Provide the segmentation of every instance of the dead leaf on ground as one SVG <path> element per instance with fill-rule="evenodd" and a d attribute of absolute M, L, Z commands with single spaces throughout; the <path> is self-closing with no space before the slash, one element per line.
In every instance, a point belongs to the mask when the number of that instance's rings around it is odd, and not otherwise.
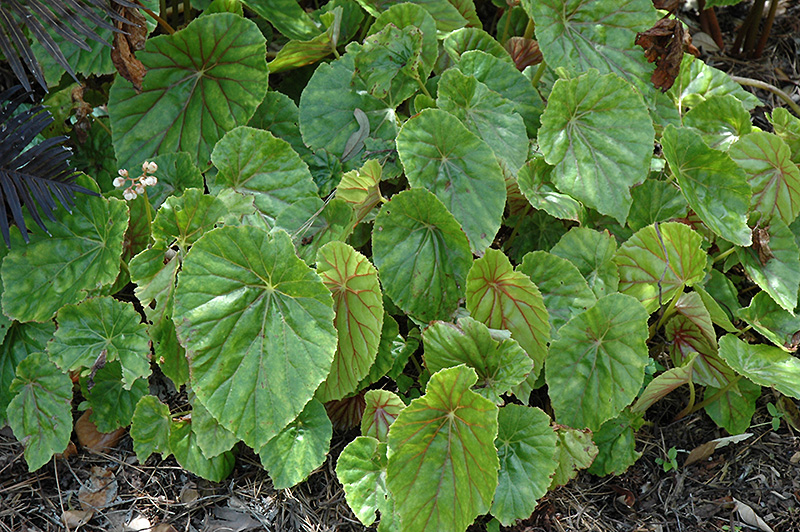
<path fill-rule="evenodd" d="M 91 510 L 67 510 L 62 515 L 62 521 L 67 528 L 71 530 L 75 530 L 89 522 L 92 518 L 95 512 Z"/>
<path fill-rule="evenodd" d="M 150 529 L 150 532 L 177 532 L 177 530 L 171 524 L 163 523 L 159 523 Z"/>
<path fill-rule="evenodd" d="M 260 529 L 264 527 L 259 521 L 246 514 L 230 508 L 222 507 L 213 508 L 214 519 L 208 517 L 201 532 L 244 532 L 250 530 Z"/>
<path fill-rule="evenodd" d="M 704 460 L 712 455 L 716 449 L 721 448 L 732 443 L 737 443 L 751 437 L 753 433 L 745 433 L 743 434 L 720 438 L 702 444 L 691 451 L 684 464 L 684 468 L 698 461 Z"/>
<path fill-rule="evenodd" d="M 77 448 L 71 440 L 64 451 L 60 453 L 55 454 L 56 459 L 68 459 L 72 456 L 77 455 Z"/>
<path fill-rule="evenodd" d="M 750 506 L 734 498 L 733 497 L 734 509 L 739 515 L 743 522 L 755 527 L 764 532 L 774 532 L 772 528 L 759 516 L 756 513 Z"/>
<path fill-rule="evenodd" d="M 125 428 L 120 428 L 109 433 L 103 433 L 99 432 L 96 426 L 89 418 L 93 410 L 89 409 L 81 415 L 75 424 L 75 431 L 79 444 L 83 447 L 93 451 L 100 451 L 113 449 L 125 433 Z"/>
<path fill-rule="evenodd" d="M 657 63 L 656 69 L 651 78 L 652 84 L 663 91 L 668 90 L 674 83 L 679 71 L 684 52 L 685 51 L 699 57 L 699 52 L 691 43 L 691 38 L 679 20 L 667 17 L 659 20 L 652 28 L 637 34 L 635 44 L 641 46 L 644 50 L 644 54 L 648 61 Z"/>
<path fill-rule="evenodd" d="M 80 487 L 78 497 L 84 509 L 96 511 L 106 507 L 112 503 L 116 497 L 118 488 L 117 482 L 113 472 L 105 468 L 94 466 L 91 469 L 91 475 L 87 482 Z"/>

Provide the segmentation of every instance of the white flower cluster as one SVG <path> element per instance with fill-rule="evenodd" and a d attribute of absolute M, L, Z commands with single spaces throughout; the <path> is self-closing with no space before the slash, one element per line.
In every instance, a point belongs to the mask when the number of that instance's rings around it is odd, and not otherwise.
<path fill-rule="evenodd" d="M 145 194 L 145 187 L 157 184 L 158 180 L 153 174 L 158 170 L 157 163 L 145 161 L 142 165 L 142 174 L 137 178 L 130 178 L 128 170 L 122 169 L 118 170 L 119 176 L 113 180 L 113 185 L 117 188 L 124 187 L 129 180 L 131 183 L 123 192 L 123 197 L 127 200 L 133 200 L 139 195 Z"/>

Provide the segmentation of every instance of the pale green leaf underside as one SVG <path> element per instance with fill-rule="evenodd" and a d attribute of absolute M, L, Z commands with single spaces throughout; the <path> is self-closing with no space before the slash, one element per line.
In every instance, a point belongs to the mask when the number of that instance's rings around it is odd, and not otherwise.
<path fill-rule="evenodd" d="M 377 389 L 368 391 L 364 394 L 365 408 L 362 418 L 361 425 L 361 429 L 362 435 L 372 437 L 382 442 L 387 440 L 388 432 L 391 425 L 406 405 L 399 396 L 388 390 Z"/>
<path fill-rule="evenodd" d="M 800 400 L 800 360 L 778 348 L 766 345 L 753 345 L 745 343 L 733 335 L 725 335 L 719 340 L 720 350 L 720 355 L 735 371 L 761 386 L 772 387 L 781 393 Z"/>
<path fill-rule="evenodd" d="M 329 375 L 317 391 L 316 398 L 324 402 L 342 398 L 355 391 L 358 384 L 367 374 L 376 357 L 383 323 L 383 302 L 377 271 L 367 258 L 347 244 L 340 242 L 329 242 L 317 252 L 317 272 L 332 295 L 336 314 L 334 323 L 338 334 L 338 344 Z"/>
<path fill-rule="evenodd" d="M 462 366 L 442 370 L 431 377 L 424 396 L 413 401 L 400 414 L 388 432 L 390 455 L 387 474 L 389 488 L 393 496 L 403 529 L 408 532 L 431 531 L 463 531 L 479 515 L 488 511 L 494 494 L 499 464 L 494 444 L 497 433 L 497 406 L 470 390 L 477 378 L 473 369 Z"/>
<path fill-rule="evenodd" d="M 192 370 L 191 384 L 199 400 L 217 420 L 253 448 L 260 448 L 301 412 L 329 371 L 336 345 L 331 295 L 321 279 L 296 256 L 289 236 L 281 231 L 270 234 L 252 226 L 219 228 L 207 233 L 195 244 L 185 260 L 176 291 L 174 319 L 180 340 L 186 346 Z"/>

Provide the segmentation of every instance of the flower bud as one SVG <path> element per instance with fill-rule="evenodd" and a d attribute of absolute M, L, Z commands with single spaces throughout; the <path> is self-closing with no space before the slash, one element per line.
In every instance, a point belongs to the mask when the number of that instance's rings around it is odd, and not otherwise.
<path fill-rule="evenodd" d="M 137 196 L 136 191 L 135 193 L 132 189 L 128 188 L 123 192 L 123 196 L 125 200 L 132 200 L 136 198 Z"/>
<path fill-rule="evenodd" d="M 147 172 L 149 163 L 148 161 L 144 161 L 142 165 L 142 170 L 143 172 Z"/>
<path fill-rule="evenodd" d="M 129 177 L 129 174 L 127 169 L 119 169 L 118 172 L 119 176 L 125 178 Z"/>
<path fill-rule="evenodd" d="M 124 186 L 125 182 L 126 182 L 125 178 L 121 177 L 118 177 L 114 179 L 112 183 L 114 187 L 118 188 Z"/>
<path fill-rule="evenodd" d="M 136 184 L 134 188 L 136 194 L 141 195 L 142 195 L 145 193 L 145 189 L 144 185 L 140 184 Z"/>
<path fill-rule="evenodd" d="M 151 174 L 155 173 L 158 169 L 158 165 L 154 162 L 150 162 L 148 163 L 147 164 L 147 172 Z"/>

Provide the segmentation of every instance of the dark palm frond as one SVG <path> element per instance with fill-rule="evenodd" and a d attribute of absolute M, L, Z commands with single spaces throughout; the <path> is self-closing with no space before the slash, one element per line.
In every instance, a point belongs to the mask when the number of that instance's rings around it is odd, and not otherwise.
<path fill-rule="evenodd" d="M 81 19 L 85 19 L 99 27 L 115 31 L 119 31 L 96 12 L 97 9 L 110 18 L 124 24 L 131 23 L 116 12 L 108 0 L 4 0 L 0 0 L 0 51 L 4 54 L 17 78 L 26 90 L 30 92 L 31 88 L 23 63 L 41 86 L 47 90 L 42 70 L 22 30 L 24 25 L 44 48 L 67 73 L 77 79 L 75 74 L 49 32 L 54 31 L 83 49 L 89 49 L 84 38 L 106 43 Z M 131 8 L 139 8 L 138 4 L 127 0 L 109 0 L 114 4 Z"/>
<path fill-rule="evenodd" d="M 61 144 L 67 137 L 52 137 L 30 147 L 34 138 L 53 122 L 52 116 L 40 104 L 15 114 L 20 105 L 30 97 L 30 92 L 23 91 L 20 85 L 0 93 L 0 231 L 6 244 L 10 247 L 9 224 L 18 226 L 25 241 L 29 240 L 22 210 L 23 204 L 37 225 L 49 234 L 41 215 L 42 213 L 52 221 L 56 220 L 53 214 L 57 207 L 53 195 L 65 209 L 71 212 L 75 192 L 99 196 L 95 192 L 75 184 L 74 179 L 79 173 L 69 167 L 67 160 L 72 153 Z"/>

